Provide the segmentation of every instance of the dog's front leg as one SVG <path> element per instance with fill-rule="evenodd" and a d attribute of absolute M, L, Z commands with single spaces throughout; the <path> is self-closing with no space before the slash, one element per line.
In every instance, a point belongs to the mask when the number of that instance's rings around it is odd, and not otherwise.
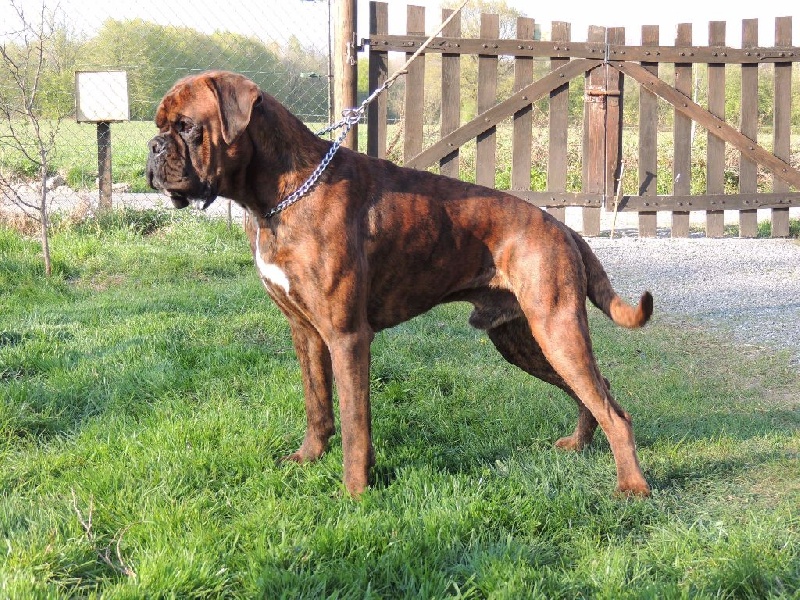
<path fill-rule="evenodd" d="M 298 360 L 301 368 L 304 390 L 307 427 L 303 443 L 297 451 L 283 459 L 302 463 L 318 459 L 327 449 L 329 439 L 335 432 L 332 398 L 332 369 L 330 352 L 320 335 L 312 326 L 302 323 L 292 322 L 291 327 L 292 336 Z"/>
<path fill-rule="evenodd" d="M 365 490 L 368 484 L 369 471 L 374 462 L 374 454 L 371 435 L 371 416 L 369 394 L 370 347 L 373 336 L 372 330 L 365 328 L 360 331 L 337 335 L 330 345 L 334 375 L 339 395 L 343 451 L 344 457 L 344 484 L 350 494 L 357 497 Z"/>

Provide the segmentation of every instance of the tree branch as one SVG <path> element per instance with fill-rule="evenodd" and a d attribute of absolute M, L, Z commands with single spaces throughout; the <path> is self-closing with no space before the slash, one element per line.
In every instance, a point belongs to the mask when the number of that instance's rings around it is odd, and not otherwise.
<path fill-rule="evenodd" d="M 105 547 L 102 551 L 98 549 L 96 537 L 92 527 L 92 519 L 94 506 L 91 497 L 89 502 L 88 515 L 84 517 L 78 505 L 76 495 L 74 489 L 71 489 L 73 507 L 79 522 L 84 530 L 87 541 L 89 541 L 98 557 L 104 563 L 115 571 L 132 578 L 136 578 L 136 573 L 122 558 L 120 547 L 124 535 L 135 523 L 133 523 L 124 528 L 112 539 L 112 543 Z M 118 564 L 113 561 L 111 557 L 111 548 L 114 544 Z"/>

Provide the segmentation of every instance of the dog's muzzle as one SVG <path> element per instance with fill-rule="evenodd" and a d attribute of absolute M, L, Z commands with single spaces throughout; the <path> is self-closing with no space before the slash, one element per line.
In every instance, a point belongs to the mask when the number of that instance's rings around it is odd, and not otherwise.
<path fill-rule="evenodd" d="M 151 188 L 161 191 L 165 190 L 164 174 L 166 161 L 166 142 L 162 136 L 157 136 L 148 141 L 149 152 L 146 165 L 146 176 L 148 184 Z"/>
<path fill-rule="evenodd" d="M 217 195 L 214 189 L 207 184 L 201 184 L 198 180 L 196 188 L 200 188 L 196 194 L 189 191 L 170 189 L 170 183 L 166 175 L 168 164 L 168 140 L 162 135 L 157 135 L 148 142 L 149 152 L 146 167 L 146 176 L 148 184 L 151 188 L 168 194 L 174 207 L 179 209 L 187 207 L 191 202 L 199 209 L 204 210 L 215 200 Z M 192 177 L 183 172 L 183 183 L 197 179 Z"/>

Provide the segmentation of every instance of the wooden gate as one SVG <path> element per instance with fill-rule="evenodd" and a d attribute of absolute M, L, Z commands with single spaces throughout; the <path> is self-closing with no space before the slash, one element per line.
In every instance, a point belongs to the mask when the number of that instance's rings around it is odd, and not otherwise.
<path fill-rule="evenodd" d="M 412 64 L 405 79 L 403 163 L 421 169 L 435 167 L 446 175 L 459 176 L 459 147 L 476 139 L 475 182 L 495 188 L 496 127 L 507 118 L 513 123 L 512 164 L 509 192 L 547 209 L 563 221 L 565 206 L 583 207 L 583 234 L 599 235 L 601 209 L 638 212 L 640 236 L 656 236 L 657 211 L 671 211 L 671 236 L 689 236 L 689 211 L 706 211 L 706 235 L 717 238 L 724 234 L 724 210 L 739 210 L 739 234 L 745 238 L 757 235 L 756 209 L 771 208 L 772 236 L 783 237 L 789 234 L 789 206 L 800 206 L 800 173 L 790 162 L 792 64 L 800 59 L 800 48 L 791 47 L 792 29 L 791 17 L 776 19 L 775 47 L 758 47 L 756 19 L 742 21 L 742 49 L 725 46 L 725 22 L 709 23 L 709 46 L 693 46 L 691 24 L 679 25 L 674 46 L 660 46 L 658 26 L 643 26 L 641 46 L 626 46 L 623 28 L 589 27 L 587 42 L 572 42 L 568 23 L 553 22 L 549 41 L 536 40 L 533 19 L 519 18 L 515 39 L 500 39 L 497 15 L 482 15 L 480 38 L 463 38 L 458 17 L 424 52 L 441 54 L 440 139 L 423 148 L 426 54 Z M 413 53 L 424 41 L 425 8 L 409 6 L 407 32 L 397 36 L 388 34 L 388 4 L 374 1 L 370 4 L 369 87 L 373 90 L 387 78 L 389 52 Z M 582 172 L 580 191 L 567 191 L 569 81 L 583 79 Z M 619 186 L 623 143 L 623 110 L 625 93 L 639 93 L 637 176 L 634 194 Z M 534 104 L 547 98 L 548 128 L 547 186 L 543 191 L 531 189 L 532 111 Z M 659 104 L 668 103 L 673 111 L 671 193 L 658 195 L 657 151 Z M 771 64 L 774 93 L 771 150 L 758 143 L 759 66 L 763 64 Z M 478 56 L 477 117 L 460 124 L 461 91 L 461 60 L 464 55 Z M 387 104 L 385 95 L 369 108 L 367 152 L 383 158 L 387 141 Z M 741 65 L 741 112 L 738 128 L 725 121 L 726 65 Z M 708 132 L 704 191 L 693 190 L 692 133 L 695 124 Z M 498 59 L 502 57 L 514 57 L 514 93 L 498 103 L 496 95 Z M 707 106 L 692 100 L 693 75 L 701 64 L 707 68 Z M 739 155 L 737 190 L 725 189 L 726 147 Z M 534 60 L 549 59 L 549 71 L 534 81 Z M 771 189 L 763 189 L 766 175 L 771 178 Z M 452 11 L 443 10 L 443 20 Z"/>

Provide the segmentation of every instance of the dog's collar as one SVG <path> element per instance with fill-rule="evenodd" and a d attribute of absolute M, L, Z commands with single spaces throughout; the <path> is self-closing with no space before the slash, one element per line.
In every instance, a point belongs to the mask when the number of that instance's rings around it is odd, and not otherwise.
<path fill-rule="evenodd" d="M 268 219 L 281 212 L 298 201 L 310 191 L 317 182 L 332 160 L 339 148 L 343 139 L 343 135 L 333 143 L 327 153 L 308 179 L 296 190 L 290 194 L 264 215 L 264 218 Z"/>
<path fill-rule="evenodd" d="M 269 219 L 297 202 L 312 189 L 329 165 L 353 126 L 358 123 L 366 107 L 366 101 L 357 109 L 351 109 L 344 112 L 344 117 L 340 122 L 321 131 L 318 136 L 341 127 L 342 131 L 339 136 L 332 144 L 328 151 L 311 175 L 302 185 L 265 214 L 264 218 Z"/>

